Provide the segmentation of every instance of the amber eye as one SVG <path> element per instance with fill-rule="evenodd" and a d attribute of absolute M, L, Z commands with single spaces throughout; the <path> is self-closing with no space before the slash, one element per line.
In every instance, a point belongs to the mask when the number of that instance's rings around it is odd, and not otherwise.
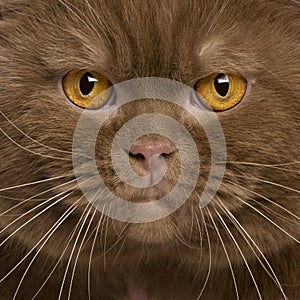
<path fill-rule="evenodd" d="M 224 111 L 232 108 L 240 102 L 245 94 L 247 86 L 246 80 L 241 76 L 237 74 L 223 73 L 213 74 L 209 76 L 201 78 L 202 79 L 198 80 L 194 87 L 196 91 L 201 97 L 205 103 L 215 111 Z"/>
<path fill-rule="evenodd" d="M 110 81 L 104 76 L 96 72 L 79 69 L 75 69 L 66 74 L 63 78 L 62 82 L 64 91 L 69 100 L 76 105 L 82 108 L 86 108 L 95 109 L 100 107 L 107 102 L 110 98 L 111 94 L 111 90 L 109 89 L 112 85 Z"/>

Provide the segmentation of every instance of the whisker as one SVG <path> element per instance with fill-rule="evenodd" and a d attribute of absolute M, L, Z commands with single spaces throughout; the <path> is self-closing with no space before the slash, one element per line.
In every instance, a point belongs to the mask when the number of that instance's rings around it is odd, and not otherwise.
<path fill-rule="evenodd" d="M 276 284 L 280 290 L 285 300 L 287 297 L 285 294 L 281 284 L 278 278 L 269 262 L 261 250 L 248 233 L 243 227 L 240 223 L 222 202 L 218 197 L 218 201 L 219 200 L 217 204 L 222 210 L 230 219 L 239 232 L 247 243 L 257 259 L 268 275 Z M 269 268 L 269 270 L 266 268 L 264 264 L 256 253 L 251 245 L 250 246 L 249 239 L 251 242 L 258 251 L 259 253 L 263 258 Z"/>
<path fill-rule="evenodd" d="M 32 154 L 47 158 L 53 159 L 57 160 L 70 161 L 70 159 L 63 158 L 61 157 L 57 157 L 40 153 L 36 152 L 25 147 L 21 145 L 12 138 L 5 132 L 0 127 L 0 131 L 14 144 L 23 150 L 24 150 Z"/>
<path fill-rule="evenodd" d="M 279 164 L 263 164 L 251 162 L 230 161 L 229 161 L 225 162 L 228 164 L 235 165 L 244 165 L 249 166 L 262 167 L 276 169 L 291 172 L 296 173 L 300 173 L 300 171 L 298 170 L 292 170 L 287 168 L 283 168 L 283 166 L 288 166 L 293 165 L 300 164 L 298 161 L 294 162 Z M 216 163 L 220 164 L 222 163 L 218 162 Z"/>
<path fill-rule="evenodd" d="M 114 258 L 114 264 L 117 260 L 117 259 L 119 256 L 127 239 L 126 240 L 126 236 L 123 240 L 123 241 L 119 248 L 117 253 L 116 254 Z M 123 238 L 120 238 L 122 237 L 118 238 L 118 242 Z"/>
<path fill-rule="evenodd" d="M 36 257 L 39 253 L 43 247 L 56 230 L 77 207 L 75 205 L 82 199 L 80 199 L 74 203 L 59 219 L 50 229 L 39 241 L 39 242 L 35 244 L 30 251 L 10 270 L 5 276 L 0 279 L 0 283 L 6 279 L 9 275 L 13 273 L 14 270 L 18 268 L 21 264 L 37 247 L 45 238 L 48 234 L 50 234 L 46 240 L 37 252 L 35 256 L 32 260 L 25 272 L 24 278 L 29 269 L 30 265 L 32 264 Z M 69 215 L 67 211 L 71 211 L 71 213 Z M 59 224 L 59 226 L 55 226 L 58 224 Z M 71 208 L 74 206 L 74 209 Z M 64 216 L 66 216 L 67 214 L 67 217 Z M 54 229 L 55 227 L 55 231 Z"/>
<path fill-rule="evenodd" d="M 200 247 L 200 256 L 199 258 L 200 262 L 203 254 L 203 235 L 204 237 L 203 228 L 205 226 L 201 226 L 200 223 L 199 219 L 196 213 L 195 212 L 195 217 L 197 225 L 198 231 L 199 231 Z"/>
<path fill-rule="evenodd" d="M 45 237 L 47 237 L 44 242 L 38 250 L 27 267 L 22 277 L 14 294 L 13 299 L 14 300 L 16 299 L 19 290 L 31 266 L 42 249 L 50 238 L 61 225 L 76 209 L 78 207 L 72 207 L 75 205 L 73 204 L 59 219 L 50 229 L 44 236 L 29 252 L 14 268 L 13 270 L 18 267 L 18 265 L 28 257 Z M 4 277 L 5 279 L 11 272 Z"/>
<path fill-rule="evenodd" d="M 206 34 L 206 36 L 208 35 L 213 27 L 217 22 L 219 18 L 228 4 L 229 2 L 229 0 L 228 0 L 224 2 L 221 7 L 217 14 L 211 23 L 211 24 Z M 217 0 L 216 3 L 219 3 Z"/>
<path fill-rule="evenodd" d="M 200 210 L 202 219 L 203 221 L 204 227 L 207 237 L 209 253 L 209 264 L 208 271 L 206 276 L 205 281 L 200 292 L 198 298 L 197 296 L 197 300 L 199 300 L 201 297 L 207 285 L 211 272 L 212 258 L 212 254 L 210 238 L 209 234 L 205 220 L 202 210 Z M 208 208 L 205 209 L 209 210 Z"/>
<path fill-rule="evenodd" d="M 195 215 L 193 206 L 192 205 L 191 212 L 191 223 L 189 235 L 189 242 L 190 242 L 192 237 L 194 225 L 194 216 L 195 218 L 194 214 Z"/>
<path fill-rule="evenodd" d="M 84 0 L 87 5 L 88 8 L 91 15 L 91 17 L 95 22 L 95 24 L 101 24 L 101 27 L 105 29 L 105 32 L 109 33 L 111 32 L 111 28 L 106 24 L 96 11 L 91 5 L 89 1 L 88 0 Z M 106 41 L 110 47 L 114 47 L 113 46 L 111 39 L 107 38 L 106 37 Z M 103 36 L 99 36 L 101 41 L 103 38 Z M 98 34 L 98 31 L 96 31 L 95 34 Z M 103 33 L 101 34 L 108 35 L 104 33 Z"/>
<path fill-rule="evenodd" d="M 52 191 L 58 188 L 69 184 L 77 180 L 75 179 L 57 186 L 51 188 L 47 190 L 30 197 L 30 198 L 19 200 L 22 201 L 10 208 L 0 214 L 0 217 L 6 215 L 4 216 L 8 216 L 8 212 L 9 212 L 19 207 L 24 204 L 29 202 L 32 201 L 36 202 L 37 200 L 32 200 L 38 196 L 42 195 L 50 191 Z M 37 201 L 46 201 L 46 199 L 42 199 Z M 68 191 L 71 189 L 67 190 Z"/>
<path fill-rule="evenodd" d="M 300 191 L 292 188 L 290 187 L 285 186 L 278 183 L 273 182 L 266 180 L 264 180 L 260 178 L 247 176 L 239 175 L 234 175 L 237 177 L 248 179 L 254 180 L 265 183 L 275 186 L 280 187 L 287 190 L 297 193 L 299 193 L 300 195 Z"/>
<path fill-rule="evenodd" d="M 114 249 L 118 244 L 123 237 L 123 234 L 126 229 L 130 223 L 126 223 L 123 228 L 120 234 L 119 234 L 118 238 L 111 247 L 110 247 L 102 253 L 99 257 L 103 257 L 101 256 L 105 257 L 105 255 Z"/>
<path fill-rule="evenodd" d="M 89 203 L 86 206 L 85 210 L 83 211 L 82 216 L 85 214 L 85 216 L 80 227 L 73 245 L 68 262 L 67 263 L 64 275 L 62 281 L 60 290 L 58 298 L 58 300 L 61 300 L 62 295 L 64 286 L 69 268 L 70 268 L 71 261 L 73 257 L 75 250 L 77 244 L 81 233 L 85 224 L 89 214 L 92 208 Z M 86 210 L 88 209 L 89 206 L 90 208 L 86 214 Z M 82 218 L 79 218 L 81 219 L 77 222 L 80 223 Z"/>
<path fill-rule="evenodd" d="M 107 240 L 108 226 L 109 218 L 107 215 L 105 219 L 106 220 L 106 224 L 104 238 L 103 248 L 104 247 L 103 257 L 104 271 L 106 270 L 106 254 L 108 251 L 106 249 L 107 244 Z M 109 213 L 110 211 L 111 205 L 109 208 Z M 101 231 L 101 238 L 102 236 L 102 230 Z M 103 225 L 102 229 L 104 228 L 104 227 Z"/>
<path fill-rule="evenodd" d="M 11 237 L 27 225 L 35 219 L 41 215 L 52 207 L 58 203 L 62 201 L 73 193 L 74 192 L 71 192 L 64 196 L 63 196 L 51 204 L 24 223 L 19 227 L 12 232 L 5 240 L 1 242 L 0 247 L 4 245 Z M 0 231 L 0 235 L 1 234 L 8 228 L 13 224 L 19 220 L 26 215 L 35 210 L 39 207 L 52 200 L 64 194 L 66 194 L 66 192 L 63 192 L 59 194 L 53 197 L 52 197 L 45 202 L 42 203 L 28 211 L 13 221 Z"/>
<path fill-rule="evenodd" d="M 243 203 L 254 210 L 255 211 L 265 219 L 268 221 L 288 236 L 295 241 L 295 242 L 300 243 L 300 241 L 298 240 L 293 236 L 285 230 L 282 228 L 276 223 L 269 218 L 264 214 L 257 209 L 253 206 L 247 202 L 241 199 L 240 197 L 236 196 L 236 198 L 240 200 Z"/>
<path fill-rule="evenodd" d="M 192 246 L 187 243 L 184 239 L 181 232 L 180 231 L 177 225 L 175 224 L 173 224 L 174 227 L 176 231 L 175 234 L 178 241 L 185 246 L 191 249 L 201 249 L 198 247 Z"/>
<path fill-rule="evenodd" d="M 294 91 L 294 89 L 288 84 L 278 75 L 273 71 L 260 62 L 253 58 L 252 58 L 244 53 L 239 52 L 238 54 L 240 57 L 244 57 L 250 61 L 258 66 L 262 67 L 265 70 L 270 74 L 276 78 L 276 80 L 287 87 L 289 90 Z M 224 47 L 221 49 L 230 51 L 232 53 L 237 53 L 235 50 L 227 47 Z"/>
<path fill-rule="evenodd" d="M 300 220 L 300 217 L 295 214 L 289 210 L 277 203 L 262 195 L 250 189 L 243 186 L 232 181 L 228 181 L 232 184 L 238 186 L 238 187 L 248 191 L 253 194 L 267 201 L 275 206 L 276 206 L 286 212 L 290 215 L 299 220 Z M 274 214 L 279 216 L 284 219 L 290 221 L 288 222 L 292 222 L 294 221 L 288 218 L 285 218 L 271 209 L 265 206 L 263 206 L 264 208 L 268 210 Z M 249 199 L 260 205 L 262 205 L 263 204 L 251 197 L 249 197 Z"/>
<path fill-rule="evenodd" d="M 75 235 L 76 231 L 79 226 L 79 222 L 78 222 L 66 240 L 67 240 L 66 246 L 64 248 L 61 254 L 56 263 L 39 289 L 36 293 L 31 300 L 37 299 L 36 298 L 42 290 L 53 274 L 60 263 L 62 259 L 67 251 L 69 246 L 70 245 L 72 240 Z M 80 201 L 85 197 L 83 196 L 76 201 L 76 203 Z M 83 218 L 83 214 L 82 214 L 80 219 L 79 221 Z"/>
<path fill-rule="evenodd" d="M 49 178 L 42 180 L 37 181 L 23 184 L 18 185 L 4 188 L 0 189 L 0 192 L 10 190 L 19 188 L 26 187 L 33 185 L 47 182 L 59 179 L 64 178 L 67 176 L 65 175 L 60 175 L 62 176 L 52 177 L 54 178 Z"/>
<path fill-rule="evenodd" d="M 88 271 L 88 296 L 89 300 L 91 300 L 91 267 L 93 254 L 95 246 L 95 245 L 98 235 L 101 223 L 102 223 L 103 218 L 104 214 L 101 214 L 100 218 L 97 225 L 95 234 L 92 245 L 89 258 Z M 104 208 L 105 210 L 105 205 Z"/>
<path fill-rule="evenodd" d="M 260 292 L 256 281 L 249 265 L 239 245 L 234 237 L 230 231 L 228 227 L 220 214 L 215 210 L 215 211 L 217 215 L 223 226 L 228 233 L 234 243 L 240 254 L 245 264 L 253 282 L 257 292 L 258 296 L 260 300 L 263 300 Z"/>
<path fill-rule="evenodd" d="M 78 262 L 79 257 L 84 243 L 89 230 L 93 220 L 98 209 L 91 207 L 88 212 L 87 214 L 89 215 L 92 209 L 94 209 L 94 211 L 87 226 L 86 230 L 79 246 L 79 248 L 76 256 L 75 259 L 73 267 L 73 271 L 72 271 L 70 283 L 68 295 L 68 300 L 72 299 L 71 298 L 71 295 L 74 278 L 75 274 L 76 266 Z"/>
<path fill-rule="evenodd" d="M 235 289 L 236 295 L 236 299 L 238 300 L 240 299 L 238 289 L 236 280 L 233 268 L 227 250 L 220 233 L 212 216 L 209 210 L 208 211 L 209 215 L 212 222 L 216 231 L 223 248 L 226 258 L 228 262 L 229 266 L 232 276 Z"/>
<path fill-rule="evenodd" d="M 76 8 L 73 4 L 66 0 L 65 1 L 59 0 L 60 3 L 66 7 L 68 11 L 76 17 L 81 23 L 87 27 L 85 28 L 90 28 L 89 24 L 81 17 L 82 16 L 85 16 L 81 11 Z M 72 6 L 73 8 L 73 9 L 71 8 Z M 82 15 L 80 16 L 79 13 L 80 14 Z M 75 12 L 77 11 L 78 13 Z"/>
<path fill-rule="evenodd" d="M 43 147 L 44 148 L 51 150 L 53 150 L 60 153 L 68 154 L 72 154 L 72 152 L 58 149 L 56 148 L 50 147 L 32 138 L 32 137 L 27 134 L 17 126 L 1 111 L 0 110 L 1 115 L 17 130 L 23 135 L 30 140 L 35 143 Z"/>

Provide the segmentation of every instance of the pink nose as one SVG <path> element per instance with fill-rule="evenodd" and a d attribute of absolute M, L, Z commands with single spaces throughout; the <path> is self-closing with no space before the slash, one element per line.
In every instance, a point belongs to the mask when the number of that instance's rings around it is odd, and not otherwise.
<path fill-rule="evenodd" d="M 157 142 L 159 143 L 151 142 L 146 142 L 140 145 L 135 145 L 130 149 L 130 153 L 134 156 L 136 157 L 140 157 L 142 160 L 142 167 L 146 170 L 153 170 L 158 168 L 161 164 L 161 156 L 165 155 L 169 155 L 176 151 L 176 148 L 171 145 L 171 144 L 163 142 Z"/>

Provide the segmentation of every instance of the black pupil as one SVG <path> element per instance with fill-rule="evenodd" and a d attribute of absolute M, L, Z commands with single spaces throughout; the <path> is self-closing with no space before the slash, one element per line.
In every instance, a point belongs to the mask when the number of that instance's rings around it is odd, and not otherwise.
<path fill-rule="evenodd" d="M 93 75 L 91 73 L 87 72 L 81 77 L 80 82 L 80 89 L 81 93 L 85 96 L 89 94 L 90 94 L 94 87 L 95 83 Z"/>
<path fill-rule="evenodd" d="M 218 74 L 214 81 L 214 85 L 217 92 L 220 96 L 225 97 L 227 94 L 229 90 L 229 79 L 227 75 L 220 73 L 222 74 Z"/>

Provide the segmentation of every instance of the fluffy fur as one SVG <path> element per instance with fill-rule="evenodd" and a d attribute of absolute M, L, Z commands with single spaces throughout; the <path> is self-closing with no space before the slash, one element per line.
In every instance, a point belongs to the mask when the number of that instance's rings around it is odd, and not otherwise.
<path fill-rule="evenodd" d="M 43 299 L 99 299 L 103 300 L 126 299 L 172 299 L 284 299 L 296 300 L 300 298 L 299 232 L 300 210 L 299 196 L 300 130 L 300 58 L 300 5 L 296 1 L 270 0 L 210 1 L 206 0 L 158 1 L 123 1 L 95 0 L 77 1 L 57 0 L 2 1 L 0 19 L 0 120 L 1 130 L 0 217 L 0 299 Z M 66 71 L 81 68 L 99 71 L 114 84 L 133 78 L 154 76 L 174 79 L 192 87 L 199 78 L 218 72 L 237 72 L 253 83 L 245 99 L 237 108 L 218 115 L 226 138 L 228 159 L 222 184 L 214 200 L 203 211 L 198 208 L 198 199 L 208 174 L 210 165 L 210 151 L 204 134 L 189 114 L 176 106 L 156 100 L 141 100 L 126 106 L 110 117 L 100 134 L 97 155 L 100 172 L 112 190 L 129 198 L 142 192 L 129 188 L 116 177 L 112 168 L 109 155 L 112 137 L 127 119 L 148 112 L 160 112 L 181 121 L 190 131 L 198 145 L 203 164 L 203 171 L 197 187 L 188 201 L 177 212 L 162 220 L 147 224 L 126 224 L 104 217 L 92 208 L 82 196 L 73 174 L 71 153 L 74 128 L 82 111 L 68 102 L 61 89 L 61 80 Z M 178 156 L 168 158 L 167 183 L 174 183 L 178 175 Z M 77 207 L 51 235 L 49 231 L 67 210 L 73 207 Z M 165 193 L 166 185 L 157 187 L 159 193 Z M 139 171 L 135 159 L 131 158 L 134 168 Z"/>

